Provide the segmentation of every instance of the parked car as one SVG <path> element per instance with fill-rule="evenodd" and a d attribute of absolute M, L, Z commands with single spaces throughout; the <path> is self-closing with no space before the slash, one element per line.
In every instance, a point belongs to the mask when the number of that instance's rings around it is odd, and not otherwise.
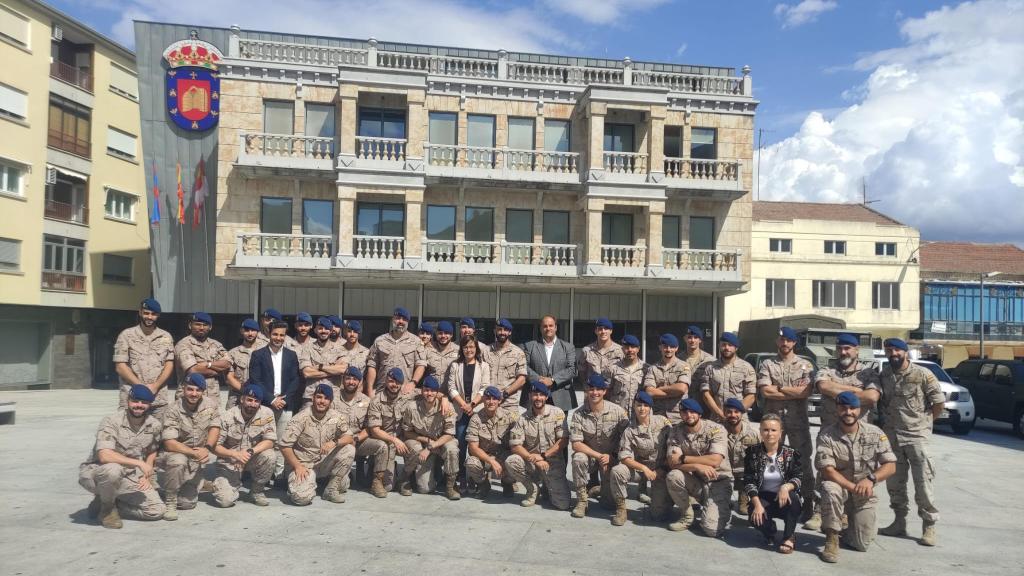
<path fill-rule="evenodd" d="M 778 353 L 759 352 L 761 353 L 748 353 L 742 358 L 754 367 L 755 373 L 759 370 L 760 365 L 763 360 L 776 357 Z M 756 400 L 754 404 L 751 408 L 748 416 L 752 422 L 760 422 L 765 400 L 759 391 L 756 396 Z M 808 399 L 808 417 L 820 417 L 821 403 L 821 395 L 815 391 L 811 395 Z M 813 370 L 811 377 L 812 385 L 816 376 L 817 369 L 817 365 L 814 359 L 805 355 L 799 355 L 799 357 L 811 363 Z"/>
<path fill-rule="evenodd" d="M 978 417 L 1012 423 L 1014 431 L 1020 436 L 1024 438 L 1024 361 L 1014 360 L 970 359 L 961 362 L 953 371 L 954 380 L 969 390 L 976 404 Z"/>

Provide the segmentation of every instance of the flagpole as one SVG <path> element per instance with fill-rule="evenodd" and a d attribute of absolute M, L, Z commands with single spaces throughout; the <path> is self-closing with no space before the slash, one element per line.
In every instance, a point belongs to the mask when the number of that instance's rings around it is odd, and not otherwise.
<path fill-rule="evenodd" d="M 201 218 L 201 224 L 204 230 L 204 260 L 206 267 L 208 282 L 212 284 L 212 279 L 209 260 L 208 245 L 208 223 L 205 218 Z M 205 217 L 206 207 L 205 209 L 206 204 L 204 202 L 201 216 Z"/>

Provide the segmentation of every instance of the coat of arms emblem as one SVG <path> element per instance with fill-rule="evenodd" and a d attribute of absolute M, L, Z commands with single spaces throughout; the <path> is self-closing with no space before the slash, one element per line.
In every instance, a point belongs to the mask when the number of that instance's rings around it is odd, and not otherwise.
<path fill-rule="evenodd" d="M 220 92 L 219 85 L 218 67 L 224 58 L 219 49 L 213 45 L 199 40 L 197 33 L 193 31 L 190 39 L 176 42 L 168 47 L 163 53 L 163 57 L 168 63 L 166 82 L 166 98 L 168 114 L 174 123 L 188 131 L 205 131 L 216 125 L 219 115 Z"/>

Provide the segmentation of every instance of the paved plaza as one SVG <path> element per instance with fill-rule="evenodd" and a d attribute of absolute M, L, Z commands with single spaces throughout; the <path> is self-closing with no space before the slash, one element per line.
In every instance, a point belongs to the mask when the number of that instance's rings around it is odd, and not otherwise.
<path fill-rule="evenodd" d="M 258 508 L 244 499 L 231 509 L 214 509 L 205 494 L 196 510 L 181 512 L 178 522 L 127 522 L 121 531 L 106 530 L 87 519 L 85 508 L 92 497 L 77 485 L 78 465 L 88 456 L 99 420 L 116 408 L 117 392 L 95 390 L 0 393 L 0 401 L 17 401 L 17 424 L 0 427 L 0 452 L 3 462 L 0 490 L 0 575 L 141 574 L 148 576 L 228 574 L 275 574 L 291 568 L 304 575 L 389 574 L 683 574 L 962 574 L 1015 575 L 1023 573 L 1024 556 L 1018 521 L 1024 514 L 1024 444 L 1005 425 L 983 422 L 966 438 L 942 432 L 933 436 L 932 447 L 937 472 L 936 493 L 941 515 L 937 548 L 922 548 L 914 539 L 880 537 L 867 554 L 843 549 L 838 565 L 826 565 L 817 558 L 825 537 L 799 530 L 797 551 L 788 557 L 763 548 L 757 533 L 737 517 L 725 539 L 709 539 L 694 532 L 674 533 L 659 525 L 638 524 L 642 505 L 631 499 L 629 522 L 624 528 L 609 525 L 610 513 L 593 504 L 588 519 L 573 520 L 568 513 L 538 506 L 526 510 L 518 506 L 519 497 L 506 500 L 494 492 L 486 503 L 470 497 L 453 503 L 439 495 L 403 497 L 394 492 L 382 501 L 362 491 L 349 491 L 347 503 L 337 505 L 318 499 L 303 509 L 283 503 L 281 492 L 271 492 L 271 507 Z M 884 488 L 881 492 L 879 524 L 886 525 L 892 518 Z M 920 536 L 920 521 L 911 523 L 911 537 Z"/>

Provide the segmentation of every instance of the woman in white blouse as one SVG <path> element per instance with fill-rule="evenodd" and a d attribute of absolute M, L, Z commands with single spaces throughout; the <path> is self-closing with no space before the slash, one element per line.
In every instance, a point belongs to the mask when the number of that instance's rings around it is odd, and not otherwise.
<path fill-rule="evenodd" d="M 481 359 L 479 344 L 474 336 L 465 336 L 461 339 L 458 359 L 450 364 L 445 377 L 444 387 L 447 391 L 456 411 L 457 418 L 456 427 L 456 436 L 459 442 L 460 454 L 460 476 L 464 486 L 464 464 L 467 452 L 466 433 L 471 415 L 481 406 L 483 390 L 491 383 L 490 366 Z"/>

